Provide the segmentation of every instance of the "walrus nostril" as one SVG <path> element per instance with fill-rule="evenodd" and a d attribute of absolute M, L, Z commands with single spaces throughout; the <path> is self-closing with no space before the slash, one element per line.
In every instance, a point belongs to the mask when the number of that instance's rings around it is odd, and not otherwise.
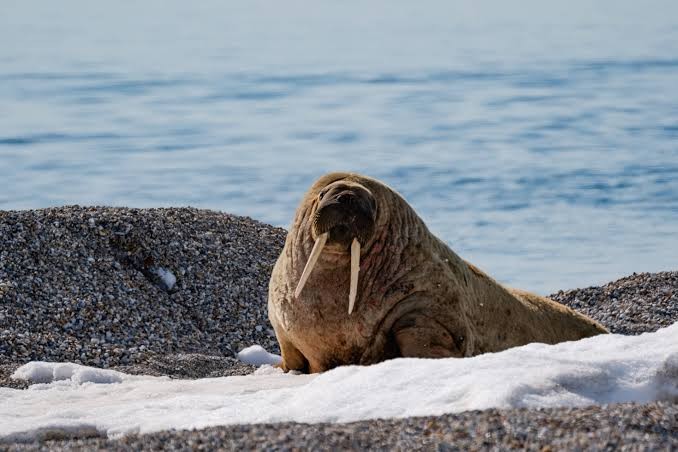
<path fill-rule="evenodd" d="M 356 195 L 353 193 L 349 191 L 344 191 L 336 195 L 334 199 L 339 203 L 342 204 L 351 204 L 355 201 Z"/>
<path fill-rule="evenodd" d="M 350 232 L 349 227 L 345 224 L 340 224 L 332 228 L 332 232 L 337 235 L 348 235 Z"/>

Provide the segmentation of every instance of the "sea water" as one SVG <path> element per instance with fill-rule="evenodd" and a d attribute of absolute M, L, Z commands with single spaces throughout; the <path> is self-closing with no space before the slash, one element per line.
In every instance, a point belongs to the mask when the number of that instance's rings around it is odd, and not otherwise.
<path fill-rule="evenodd" d="M 435 233 L 461 255 L 505 283 L 544 293 L 605 282 L 633 272 L 677 269 L 678 242 L 678 5 L 675 1 L 461 2 L 445 1 L 195 2 L 162 0 L 103 4 L 84 1 L 42 2 L 3 2 L 0 8 L 0 209 L 25 209 L 71 204 L 145 207 L 190 205 L 249 216 L 278 226 L 287 226 L 303 193 L 318 175 L 334 170 L 353 170 L 382 179 L 405 196 Z"/>

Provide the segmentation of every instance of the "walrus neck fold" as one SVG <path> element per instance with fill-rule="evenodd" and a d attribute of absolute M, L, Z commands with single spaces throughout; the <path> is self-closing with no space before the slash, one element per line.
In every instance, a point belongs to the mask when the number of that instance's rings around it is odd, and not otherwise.
<path fill-rule="evenodd" d="M 315 242 L 312 250 L 306 263 L 300 279 L 298 283 L 294 294 L 295 298 L 299 298 L 305 285 L 312 273 L 324 248 L 328 238 L 329 233 L 324 233 L 319 235 Z M 353 311 L 357 295 L 358 281 L 360 266 L 360 255 L 361 245 L 357 238 L 354 238 L 351 245 L 350 280 L 348 311 L 349 316 Z"/>

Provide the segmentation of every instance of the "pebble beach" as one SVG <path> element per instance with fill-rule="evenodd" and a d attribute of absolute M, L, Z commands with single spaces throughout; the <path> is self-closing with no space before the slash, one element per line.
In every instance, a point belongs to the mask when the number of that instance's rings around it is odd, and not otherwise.
<path fill-rule="evenodd" d="M 255 368 L 235 360 L 235 353 L 255 343 L 274 353 L 280 352 L 267 317 L 266 301 L 269 275 L 284 243 L 286 231 L 248 218 L 193 208 L 142 209 L 74 206 L 24 211 L 0 211 L 0 385 L 23 389 L 27 384 L 8 377 L 21 364 L 35 360 L 72 362 L 137 374 L 166 375 L 176 378 L 195 378 L 250 374 Z M 297 424 L 245 425 L 129 436 L 115 441 L 104 438 L 51 438 L 28 444 L 0 445 L 12 449 L 74 450 L 79 449 L 183 449 L 312 448 L 437 449 L 442 450 L 508 448 L 600 449 L 667 450 L 678 448 L 678 406 L 675 400 L 642 405 L 622 404 L 599 407 L 534 410 L 489 410 L 433 417 L 367 421 L 347 424 Z M 678 322 L 678 271 L 633 274 L 600 287 L 559 291 L 550 297 L 599 321 L 613 333 L 634 335 L 655 330 Z"/>

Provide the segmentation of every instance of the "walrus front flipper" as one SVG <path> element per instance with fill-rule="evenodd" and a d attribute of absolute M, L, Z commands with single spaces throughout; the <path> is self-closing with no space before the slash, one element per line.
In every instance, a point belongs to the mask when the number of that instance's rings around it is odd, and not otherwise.
<path fill-rule="evenodd" d="M 276 334 L 281 349 L 282 361 L 279 367 L 283 369 L 286 372 L 294 370 L 304 373 L 309 373 L 309 365 L 308 361 L 298 349 L 283 337 L 278 334 Z"/>
<path fill-rule="evenodd" d="M 448 330 L 437 321 L 419 312 L 413 312 L 405 315 L 396 322 L 392 329 L 392 335 L 397 345 L 401 357 L 434 358 L 463 357 L 463 353 Z"/>

